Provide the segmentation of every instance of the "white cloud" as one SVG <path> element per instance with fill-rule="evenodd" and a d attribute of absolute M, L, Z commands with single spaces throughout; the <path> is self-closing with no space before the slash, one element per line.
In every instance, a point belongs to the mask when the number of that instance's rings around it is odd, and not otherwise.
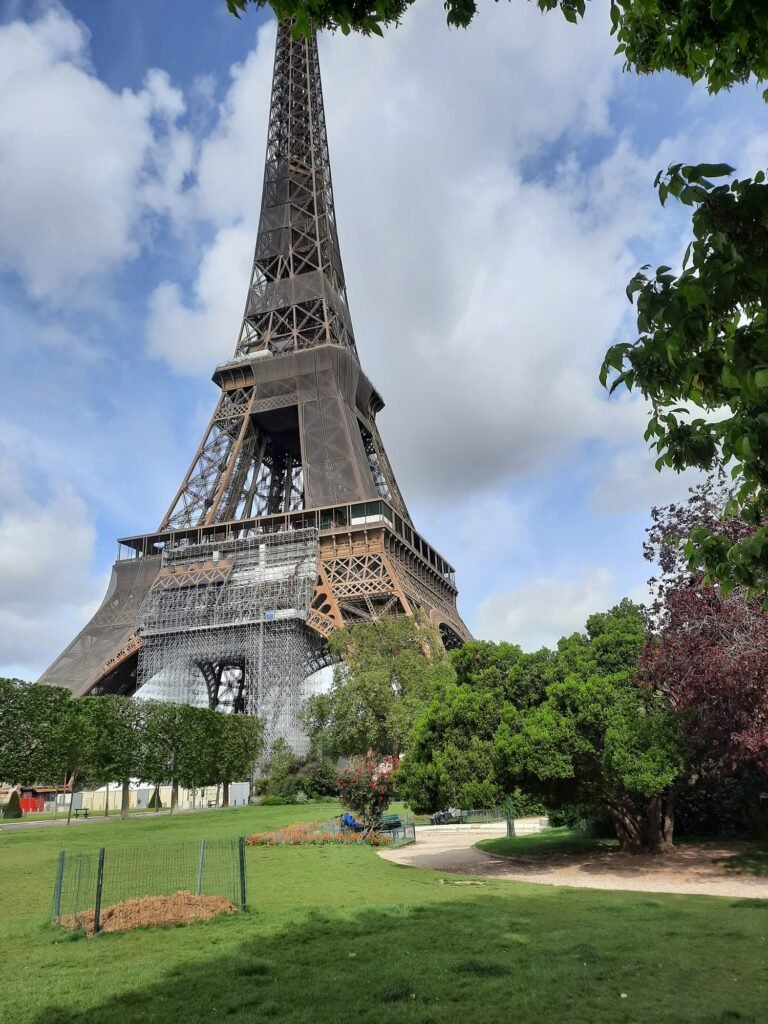
<path fill-rule="evenodd" d="M 0 269 L 17 272 L 31 296 L 72 304 L 80 285 L 90 277 L 100 278 L 120 263 L 137 255 L 140 223 L 147 211 L 171 208 L 192 156 L 190 142 L 173 125 L 184 110 L 184 100 L 163 71 L 149 70 L 143 90 L 114 92 L 99 80 L 88 65 L 88 35 L 85 27 L 57 6 L 32 23 L 15 21 L 0 27 L 0 180 Z"/>
<path fill-rule="evenodd" d="M 147 332 L 149 355 L 162 358 L 179 374 L 209 374 L 217 363 L 231 357 L 236 344 L 245 301 L 245 289 L 242 276 L 232 271 L 234 267 L 247 267 L 252 259 L 254 243 L 253 232 L 240 225 L 221 229 L 201 260 L 194 288 L 194 298 L 191 305 L 186 305 L 178 285 L 165 281 L 155 289 L 150 299 L 150 313 Z"/>
<path fill-rule="evenodd" d="M 619 599 L 613 574 L 604 567 L 586 567 L 577 579 L 560 579 L 552 577 L 540 577 L 506 593 L 492 595 L 480 604 L 476 616 L 477 623 L 476 634 L 481 639 L 513 642 L 528 650 L 535 650 L 543 646 L 554 647 L 560 637 L 583 630 L 588 616 L 597 611 L 605 610 Z"/>
<path fill-rule="evenodd" d="M 590 502 L 594 513 L 606 515 L 618 515 L 639 511 L 649 511 L 651 507 L 664 505 L 685 499 L 689 489 L 703 479 L 703 474 L 696 470 L 688 470 L 682 473 L 676 473 L 666 469 L 661 472 L 656 471 L 654 463 L 656 455 L 639 446 L 618 451 L 610 460 L 606 469 L 599 479 L 590 497 Z"/>
<path fill-rule="evenodd" d="M 654 172 L 620 139 L 597 170 L 584 170 L 568 148 L 610 131 L 608 109 L 618 72 L 601 17 L 593 16 L 575 33 L 558 17 L 542 18 L 527 4 L 487 10 L 469 32 L 447 32 L 438 5 L 412 11 L 404 26 L 383 39 L 321 37 L 320 47 L 338 215 L 352 309 L 363 364 L 384 393 L 397 398 L 380 419 L 405 492 L 415 497 L 488 489 L 583 440 L 633 431 L 637 421 L 630 401 L 607 403 L 595 379 L 600 357 L 627 310 L 622 288 L 635 263 L 627 242 L 647 227 L 647 204 L 636 200 L 637 180 Z M 212 364 L 231 355 L 247 286 L 260 197 L 274 36 L 272 23 L 260 31 L 256 49 L 232 71 L 233 79 L 212 134 L 201 143 L 196 183 L 185 211 L 216 226 L 188 296 L 173 281 L 160 284 L 149 303 L 148 351 L 182 373 L 209 373 Z M 567 155 L 532 179 L 524 172 L 557 139 Z"/>
<path fill-rule="evenodd" d="M 722 125 L 694 126 L 690 137 L 661 139 L 652 152 L 639 155 L 630 136 L 616 134 L 609 108 L 619 89 L 620 63 L 613 55 L 603 6 L 575 30 L 556 15 L 542 17 L 531 4 L 487 8 L 468 32 L 447 32 L 439 4 L 412 10 L 402 27 L 380 39 L 321 35 L 320 48 L 337 212 L 353 317 L 363 365 L 386 397 L 395 396 L 379 421 L 401 483 L 410 499 L 459 498 L 471 488 L 476 495 L 575 457 L 583 444 L 596 441 L 627 450 L 619 457 L 635 459 L 644 416 L 644 403 L 623 394 L 608 401 L 596 378 L 604 352 L 622 329 L 631 328 L 625 285 L 640 261 L 632 246 L 646 254 L 679 252 L 685 212 L 661 211 L 651 184 L 656 170 L 683 151 L 693 160 L 722 137 Z M 174 282 L 160 284 L 149 305 L 148 350 L 180 373 L 204 373 L 231 353 L 247 285 L 259 206 L 275 23 L 259 31 L 255 50 L 236 66 L 214 130 L 201 142 L 196 181 L 182 215 L 210 223 L 215 229 L 188 294 Z M 737 149 L 754 145 L 744 123 L 729 140 Z M 589 146 L 598 138 L 603 155 L 595 162 Z"/>
<path fill-rule="evenodd" d="M 70 487 L 55 485 L 48 497 L 41 499 L 32 496 L 23 482 L 18 468 L 7 453 L 0 448 L 0 629 L 0 663 L 21 666 L 28 676 L 36 676 L 76 633 L 95 609 L 105 582 L 91 575 L 95 538 L 94 526 L 83 501 Z"/>

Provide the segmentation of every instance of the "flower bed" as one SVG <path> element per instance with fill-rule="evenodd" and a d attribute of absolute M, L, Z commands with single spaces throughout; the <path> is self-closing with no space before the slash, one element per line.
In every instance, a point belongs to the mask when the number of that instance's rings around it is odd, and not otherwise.
<path fill-rule="evenodd" d="M 292 825 L 264 834 L 253 834 L 245 837 L 246 845 L 253 846 L 347 845 L 364 844 L 375 846 L 391 845 L 391 837 L 385 834 L 374 833 L 365 835 L 342 828 L 338 821 L 326 821 L 322 822 L 303 822 Z"/>

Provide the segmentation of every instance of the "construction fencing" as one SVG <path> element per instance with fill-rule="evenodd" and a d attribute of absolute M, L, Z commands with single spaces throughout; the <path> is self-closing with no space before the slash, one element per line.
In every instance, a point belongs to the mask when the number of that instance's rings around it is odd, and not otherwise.
<path fill-rule="evenodd" d="M 222 896 L 242 911 L 246 909 L 245 840 L 241 839 L 205 840 L 175 844 L 154 844 L 126 847 L 109 847 L 88 851 L 60 851 L 56 872 L 51 918 L 54 923 L 62 923 L 71 928 L 99 932 L 102 915 L 107 909 L 134 899 L 174 895 L 183 891 L 199 896 Z"/>

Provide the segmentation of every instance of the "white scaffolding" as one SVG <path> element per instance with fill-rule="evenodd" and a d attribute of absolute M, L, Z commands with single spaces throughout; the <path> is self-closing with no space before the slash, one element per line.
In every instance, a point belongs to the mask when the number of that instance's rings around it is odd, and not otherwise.
<path fill-rule="evenodd" d="M 140 696 L 254 714 L 265 719 L 267 743 L 281 736 L 299 753 L 306 741 L 298 721 L 307 677 L 325 664 L 323 640 L 305 625 L 318 575 L 318 531 L 313 529 L 254 536 L 250 538 L 168 548 L 163 552 L 162 567 L 139 612 L 140 647 L 137 682 Z"/>

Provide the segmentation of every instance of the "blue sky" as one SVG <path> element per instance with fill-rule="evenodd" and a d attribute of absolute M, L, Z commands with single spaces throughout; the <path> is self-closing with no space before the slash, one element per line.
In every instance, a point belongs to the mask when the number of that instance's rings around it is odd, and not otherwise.
<path fill-rule="evenodd" d="M 606 3 L 593 2 L 584 25 L 574 27 L 521 1 L 484 7 L 470 31 L 447 31 L 441 5 L 421 1 L 402 27 L 381 39 L 321 37 L 321 60 L 342 253 L 361 359 L 389 404 L 380 417 L 381 431 L 417 526 L 457 569 L 461 612 L 476 635 L 535 647 L 581 626 L 586 616 L 627 594 L 641 598 L 649 571 L 641 556 L 649 506 L 680 497 L 691 480 L 656 474 L 642 439 L 644 408 L 638 399 L 607 398 L 596 380 L 601 356 L 611 341 L 631 336 L 631 313 L 623 288 L 640 263 L 678 262 L 687 236 L 685 214 L 660 208 L 651 187 L 656 171 L 672 160 L 726 160 L 747 173 L 767 163 L 763 105 L 751 85 L 717 98 L 665 75 L 643 80 L 623 73 L 609 36 Z M 102 600 L 118 536 L 154 530 L 180 481 L 217 398 L 209 373 L 233 351 L 244 299 L 260 197 L 275 23 L 266 12 L 234 20 L 222 0 L 15 2 L 0 2 L 0 529 L 0 673 L 36 678 Z"/>

